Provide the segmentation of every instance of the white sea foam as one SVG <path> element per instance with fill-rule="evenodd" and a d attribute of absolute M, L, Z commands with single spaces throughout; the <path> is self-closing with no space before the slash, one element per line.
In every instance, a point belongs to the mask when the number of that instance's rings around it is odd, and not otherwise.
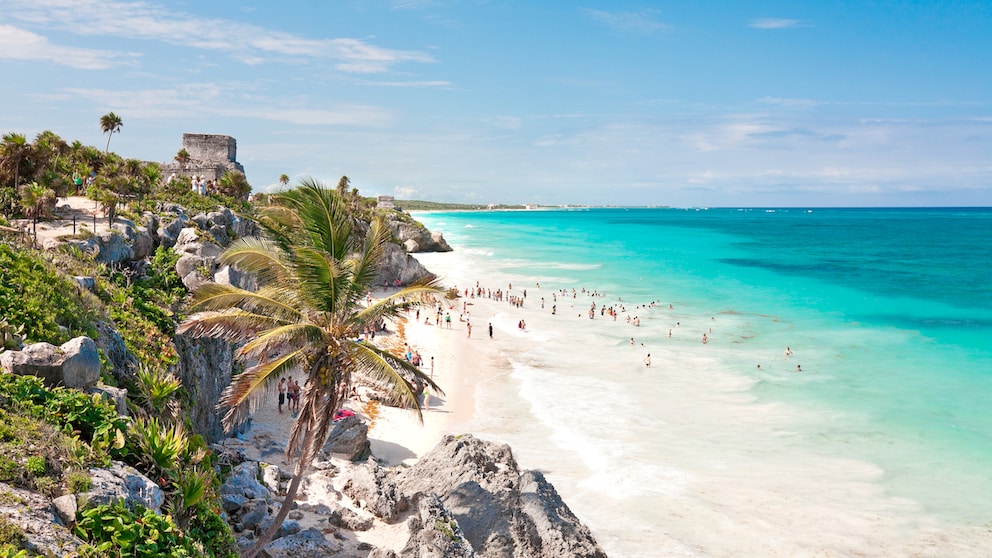
<path fill-rule="evenodd" d="M 483 280 L 485 287 L 536 285 L 523 309 L 481 300 L 473 305 L 473 323 L 493 322 L 500 361 L 506 362 L 505 371 L 476 385 L 477 414 L 470 428 L 482 435 L 510 443 L 522 467 L 543 469 L 571 507 L 590 527 L 611 556 L 883 556 L 919 554 L 981 556 L 992 536 L 973 526 L 949 527 L 916 501 L 890 492 L 894 472 L 860 456 L 856 448 L 895 443 L 873 429 L 867 415 L 843 414 L 818 404 L 812 396 L 806 406 L 786 403 L 776 393 L 802 400 L 802 392 L 826 388 L 835 367 L 844 364 L 843 349 L 863 344 L 866 334 L 857 327 L 838 331 L 829 347 L 798 335 L 793 324 L 772 316 L 723 312 L 685 300 L 674 307 L 636 307 L 647 302 L 623 293 L 628 314 L 642 319 L 639 327 L 598 314 L 591 321 L 585 316 L 590 304 L 620 304 L 612 297 L 558 298 L 556 316 L 549 313 L 556 282 L 516 272 L 527 269 L 526 261 L 508 265 L 500 258 L 480 258 L 483 250 L 444 255 L 426 254 L 423 263 L 465 286 Z M 782 349 L 791 343 L 796 356 L 786 358 Z M 650 369 L 642 361 L 648 351 L 653 355 Z M 517 329 L 519 319 L 527 320 L 527 332 Z M 883 337 L 913 334 L 871 332 Z M 805 373 L 795 373 L 796 362 L 801 362 Z M 546 308 L 533 301 L 545 296 Z M 704 332 L 711 342 L 700 342 Z"/>

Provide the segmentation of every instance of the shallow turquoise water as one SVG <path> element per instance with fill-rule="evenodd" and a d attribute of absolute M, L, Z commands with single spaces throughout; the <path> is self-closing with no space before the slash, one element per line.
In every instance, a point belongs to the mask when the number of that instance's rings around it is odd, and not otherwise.
<path fill-rule="evenodd" d="M 608 304 L 643 305 L 657 300 L 658 306 L 639 310 L 646 322 L 635 333 L 646 350 L 660 351 L 671 365 L 739 382 L 754 411 L 781 404 L 811 412 L 809 420 L 797 420 L 788 436 L 776 427 L 782 446 L 795 446 L 804 452 L 871 463 L 882 471 L 879 482 L 887 494 L 911 499 L 939 517 L 979 525 L 992 521 L 992 505 L 985 497 L 992 489 L 992 209 L 708 209 L 606 209 L 510 212 L 430 213 L 417 215 L 431 230 L 442 230 L 474 272 L 517 282 L 515 289 L 529 288 L 529 300 L 550 296 L 551 289 L 585 288 L 608 293 Z M 553 346 L 508 351 L 508 359 L 579 381 L 583 365 L 609 373 L 610 385 L 590 379 L 587 390 L 665 390 L 636 375 L 617 380 L 615 373 L 637 365 L 641 357 L 605 355 L 602 347 L 622 348 L 631 330 L 561 331 L 583 337 L 584 352 L 567 371 L 553 366 L 576 355 L 556 355 Z M 561 417 L 546 417 L 549 424 L 567 424 L 565 404 L 546 405 L 534 413 L 559 413 Z M 658 464 L 665 447 L 652 447 L 637 448 L 647 467 Z M 722 458 L 716 441 L 684 451 L 708 453 L 707 463 Z M 669 417 L 653 422 L 649 412 L 642 422 L 641 441 Z M 540 390 L 538 371 L 524 379 L 530 391 Z M 769 445 L 757 438 L 740 443 L 742 451 Z M 670 464 L 692 475 L 692 460 Z M 697 342 L 701 333 L 712 329 L 707 346 Z M 723 413 L 729 410 L 715 405 L 699 412 Z M 795 355 L 784 357 L 787 345 Z"/>

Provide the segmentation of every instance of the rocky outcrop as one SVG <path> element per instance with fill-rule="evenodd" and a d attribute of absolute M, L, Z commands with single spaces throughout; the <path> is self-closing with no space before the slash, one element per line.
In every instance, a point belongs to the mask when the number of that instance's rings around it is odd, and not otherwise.
<path fill-rule="evenodd" d="M 158 512 L 164 502 L 164 494 L 160 487 L 134 468 L 121 462 L 113 461 L 110 468 L 102 469 L 91 468 L 89 472 L 93 483 L 91 490 L 76 495 L 77 505 L 81 508 L 85 508 L 112 503 L 121 500 L 129 507 L 139 504 L 148 509 Z"/>
<path fill-rule="evenodd" d="M 336 420 L 322 451 L 326 455 L 337 455 L 352 461 L 358 461 L 367 458 L 370 454 L 370 442 L 368 438 L 368 424 L 356 414 Z"/>
<path fill-rule="evenodd" d="M 173 372 L 181 381 L 191 398 L 190 418 L 195 432 L 201 434 L 210 442 L 222 439 L 225 433 L 221 420 L 222 416 L 216 405 L 224 388 L 230 383 L 234 370 L 234 361 L 233 350 L 230 344 L 224 340 L 206 337 L 194 338 L 178 333 L 173 340 L 179 357 L 179 361 Z"/>
<path fill-rule="evenodd" d="M 32 375 L 40 377 L 50 386 L 63 386 L 85 390 L 95 386 L 100 376 L 100 360 L 96 345 L 92 339 L 82 336 L 69 341 L 58 347 L 45 342 L 25 346 L 21 351 L 7 351 L 0 354 L 0 367 L 5 372 L 20 375 Z"/>
<path fill-rule="evenodd" d="M 51 501 L 41 494 L 22 489 L 0 482 L 0 515 L 19 529 L 23 534 L 23 547 L 32 553 L 44 556 L 67 556 L 74 555 L 83 542 L 74 535 L 56 513 Z"/>
<path fill-rule="evenodd" d="M 97 333 L 95 341 L 98 348 L 111 364 L 108 371 L 116 380 L 118 384 L 128 384 L 137 372 L 138 366 L 137 359 L 127 346 L 120 334 L 112 323 L 102 321 L 95 324 L 95 328 Z"/>
<path fill-rule="evenodd" d="M 155 243 L 153 232 L 144 226 L 139 226 L 127 219 L 117 218 L 110 230 L 97 234 L 85 239 L 73 239 L 64 242 L 58 239 L 51 239 L 45 242 L 45 249 L 52 249 L 64 243 L 77 248 L 84 252 L 92 255 L 95 261 L 110 264 L 118 264 L 138 261 L 147 258 L 154 251 Z"/>
<path fill-rule="evenodd" d="M 391 286 L 398 284 L 407 285 L 422 279 L 433 277 L 432 273 L 425 268 L 421 263 L 399 246 L 394 244 L 388 244 L 377 275 L 376 284 Z"/>
<path fill-rule="evenodd" d="M 406 557 L 427 558 L 474 558 L 477 554 L 462 531 L 456 518 L 442 503 L 436 495 L 430 494 L 419 498 L 418 507 L 418 516 L 408 522 L 410 537 L 399 555 Z"/>
<path fill-rule="evenodd" d="M 394 236 L 408 253 L 425 252 L 447 252 L 452 251 L 440 232 L 432 233 L 421 225 L 398 219 L 391 214 L 387 219 Z"/>
<path fill-rule="evenodd" d="M 363 501 L 368 510 L 383 518 L 401 514 L 399 508 L 392 510 L 382 504 L 402 500 L 394 495 L 398 491 L 409 501 L 417 501 L 423 517 L 423 499 L 435 495 L 457 525 L 467 542 L 478 556 L 497 558 L 513 558 L 524 557 L 547 558 L 567 556 L 605 558 L 606 554 L 595 541 L 591 533 L 568 508 L 551 484 L 538 472 L 520 471 L 508 446 L 480 440 L 470 435 L 446 436 L 436 447 L 413 466 L 399 471 L 391 478 L 385 478 L 373 461 L 351 471 L 355 477 L 349 480 L 352 499 Z M 411 527 L 411 544 L 422 550 L 405 549 L 403 554 L 430 556 L 432 551 L 426 549 L 423 534 Z"/>

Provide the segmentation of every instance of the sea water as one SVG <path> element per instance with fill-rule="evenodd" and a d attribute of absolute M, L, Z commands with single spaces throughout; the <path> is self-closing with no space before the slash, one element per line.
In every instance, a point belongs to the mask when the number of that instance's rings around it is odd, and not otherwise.
<path fill-rule="evenodd" d="M 440 269 L 448 285 L 489 287 L 527 298 L 522 310 L 503 303 L 492 315 L 472 315 L 473 323 L 494 323 L 498 375 L 475 386 L 477 413 L 470 430 L 511 444 L 521 466 L 543 470 L 612 556 L 984 556 L 992 552 L 992 209 L 615 209 L 425 213 L 416 216 L 432 230 L 442 231 L 455 252 L 417 255 L 430 269 Z M 600 313 L 603 306 L 618 309 L 617 320 Z"/>

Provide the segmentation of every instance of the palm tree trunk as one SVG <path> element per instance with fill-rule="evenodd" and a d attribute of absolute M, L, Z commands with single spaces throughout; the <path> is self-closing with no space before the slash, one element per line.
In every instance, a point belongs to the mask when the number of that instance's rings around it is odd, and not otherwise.
<path fill-rule="evenodd" d="M 109 153 L 109 145 L 111 137 L 112 137 L 113 132 L 112 129 L 108 135 L 108 139 L 105 150 L 105 153 Z"/>
<path fill-rule="evenodd" d="M 304 476 L 310 466 L 312 459 L 313 452 L 307 451 L 314 440 L 314 429 L 310 428 L 305 437 L 302 451 L 286 495 L 277 514 L 272 523 L 253 545 L 243 554 L 243 558 L 253 558 L 271 541 L 292 508 L 292 504 L 298 492 Z"/>

